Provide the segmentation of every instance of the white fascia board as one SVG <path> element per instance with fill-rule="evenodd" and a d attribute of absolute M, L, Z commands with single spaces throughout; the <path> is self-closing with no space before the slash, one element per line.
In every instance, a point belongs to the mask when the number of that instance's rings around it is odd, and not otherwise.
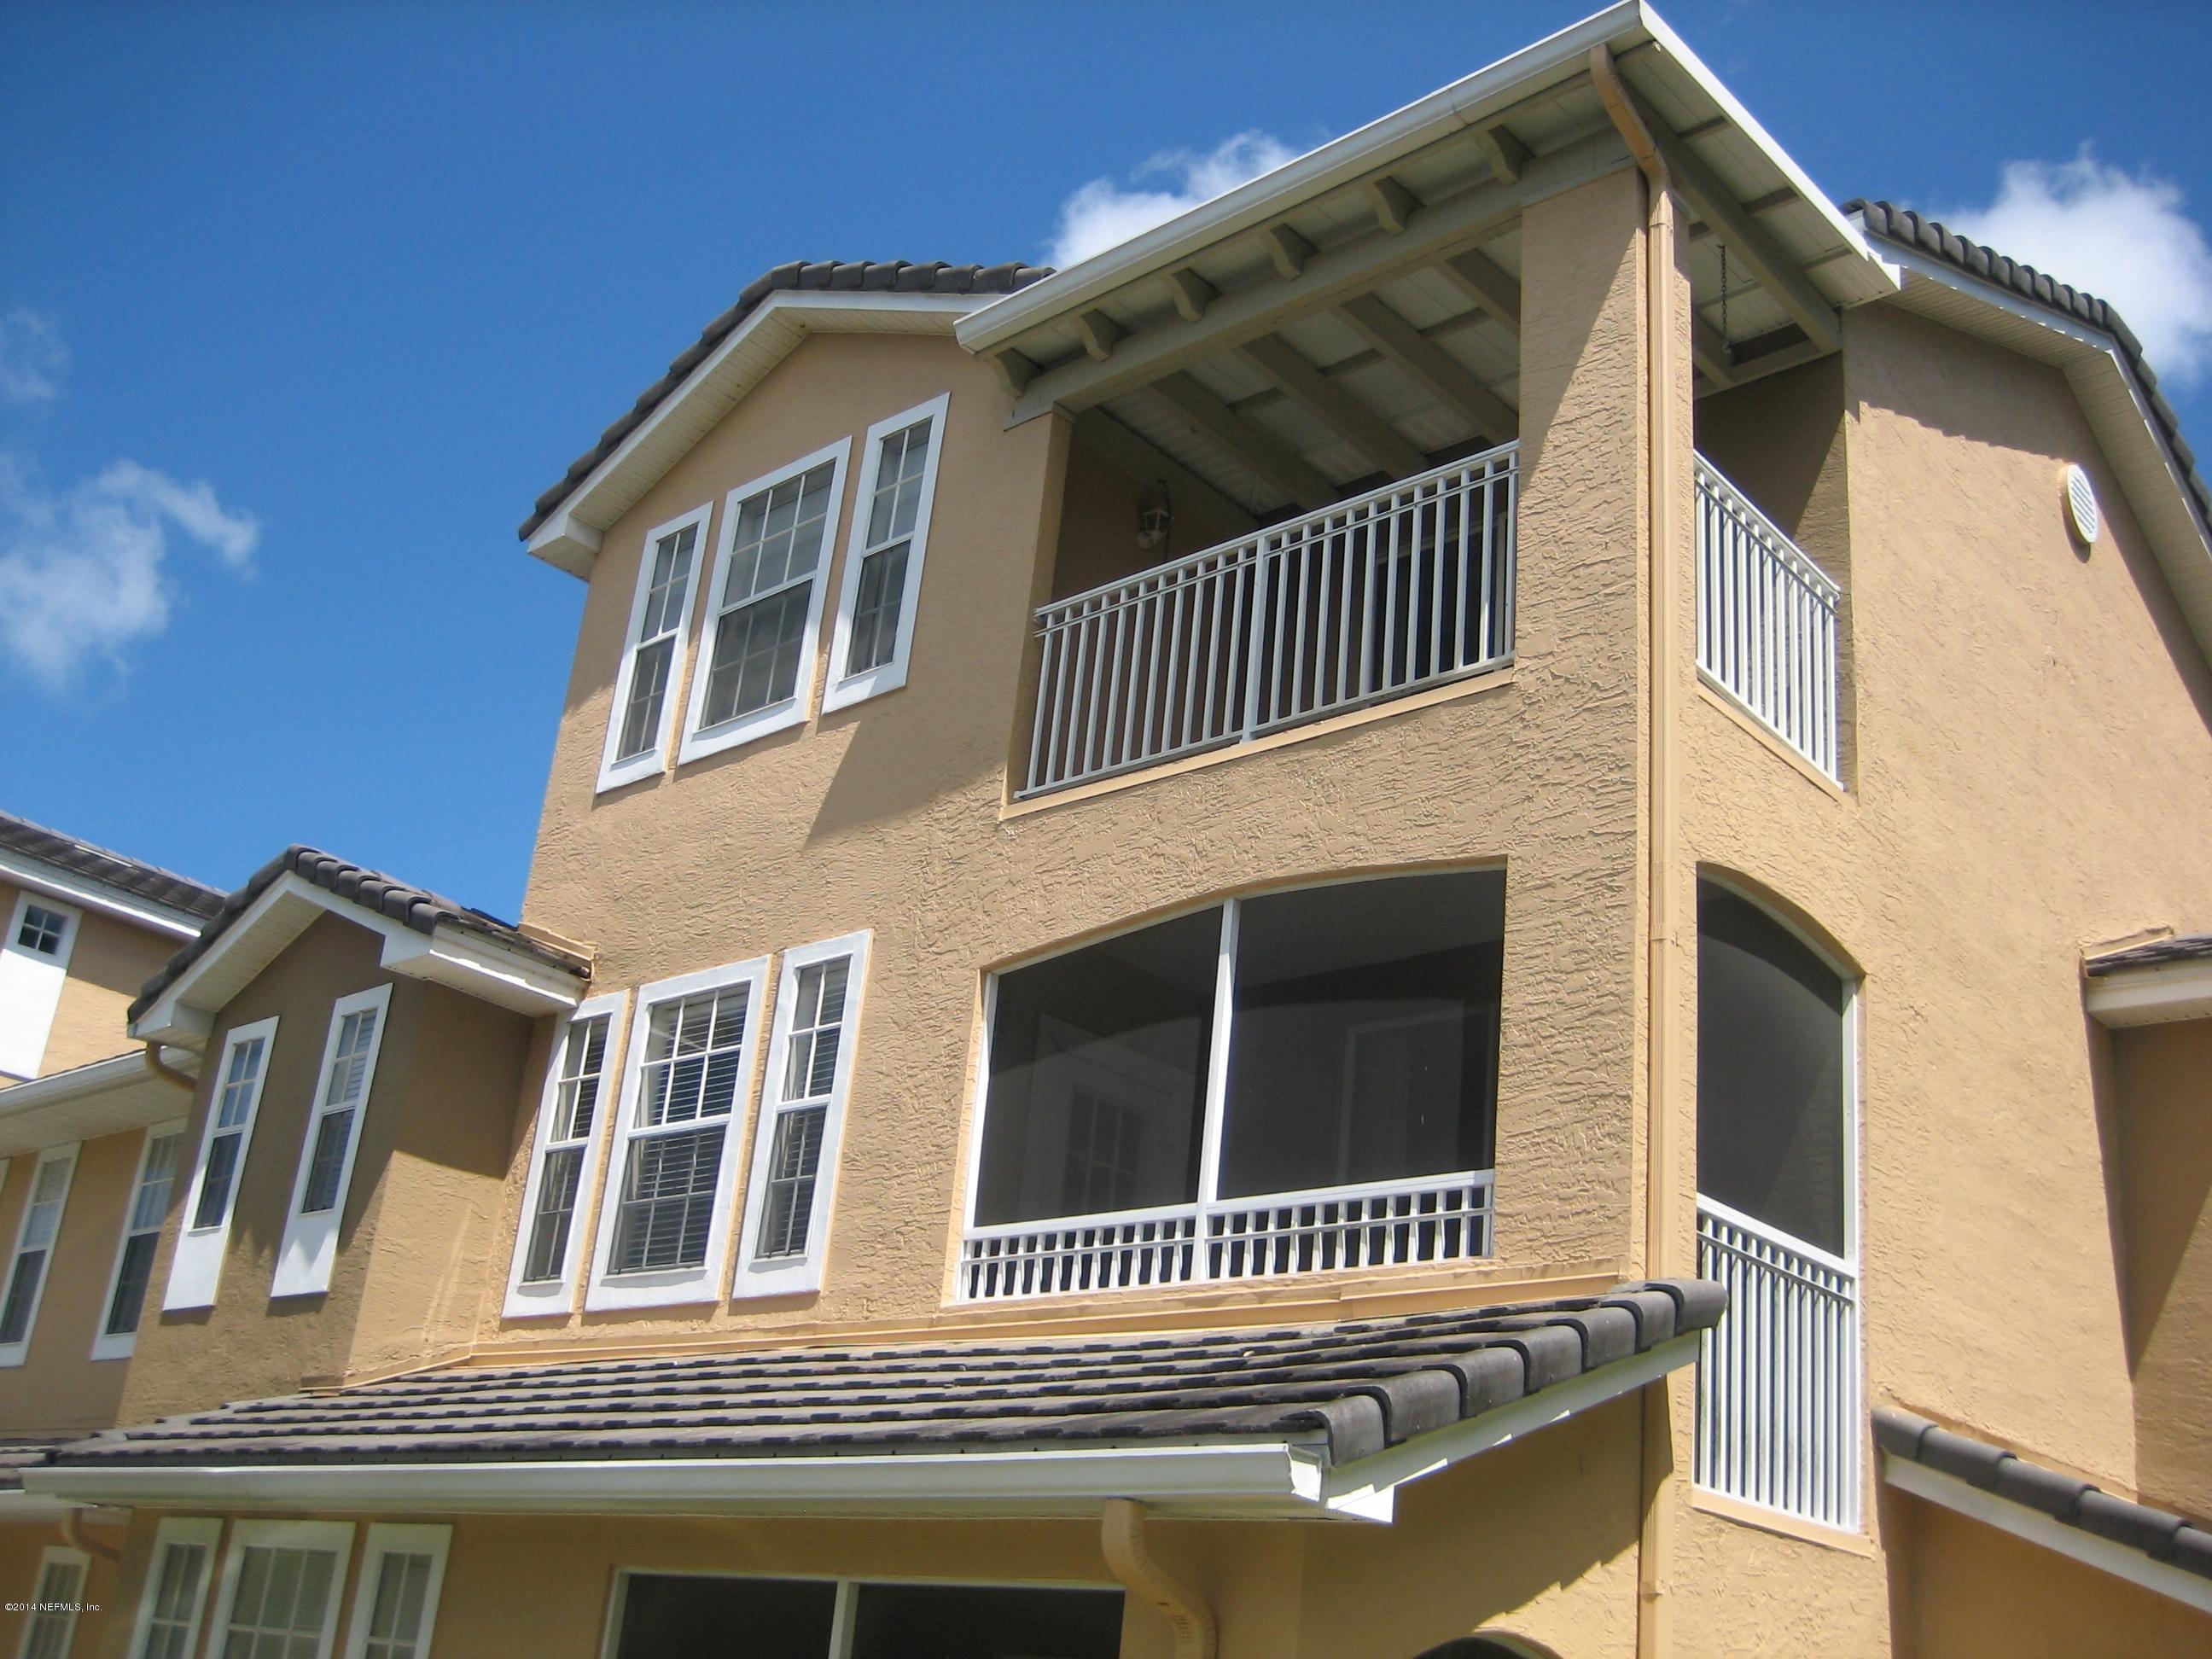
<path fill-rule="evenodd" d="M 0 878 L 61 898 L 184 940 L 198 936 L 205 924 L 202 919 L 74 872 L 63 871 L 38 860 L 10 851 L 0 850 Z"/>
<path fill-rule="evenodd" d="M 2087 980 L 2084 1002 L 2088 1012 L 2106 1027 L 2119 1028 L 2212 1018 L 2212 960 L 2143 965 Z"/>
<path fill-rule="evenodd" d="M 204 1001 L 193 995 L 247 939 L 275 932 L 267 961 L 304 933 L 319 912 L 331 914 L 378 934 L 384 943 L 379 965 L 402 975 L 447 985 L 501 1006 L 532 1016 L 574 1006 L 585 992 L 578 977 L 447 923 L 426 935 L 355 901 L 340 896 L 289 871 L 271 885 L 129 1029 L 133 1037 L 200 1046 L 212 1029 L 214 1018 L 241 986 L 226 986 Z"/>
<path fill-rule="evenodd" d="M 620 514 L 606 514 L 605 524 L 590 522 L 592 498 L 693 395 L 764 332 L 780 329 L 792 335 L 778 360 L 808 333 L 874 332 L 871 321 L 896 313 L 907 331 L 952 333 L 956 324 L 987 302 L 972 295 L 857 290 L 781 290 L 771 293 L 568 494 L 526 542 L 526 551 L 586 580 L 605 531 Z"/>
<path fill-rule="evenodd" d="M 25 1473 L 30 1491 L 86 1504 L 116 1501 L 244 1509 L 336 1509 L 357 1513 L 492 1513 L 788 1514 L 826 1510 L 850 1513 L 1017 1515 L 1092 1514 L 1108 1497 L 1131 1498 L 1168 1514 L 1294 1517 L 1322 1516 L 1322 1458 L 1318 1450 L 1285 1440 L 1163 1446 L 775 1457 L 246 1467 L 40 1468 Z"/>
<path fill-rule="evenodd" d="M 1884 1481 L 1898 1489 L 1991 1526 L 2068 1558 L 2202 1611 L 2212 1613 L 2212 1580 L 2179 1567 L 2154 1560 L 2142 1552 L 2061 1522 L 2030 1506 L 2000 1497 L 1959 1478 L 1885 1452 L 1882 1462 Z"/>

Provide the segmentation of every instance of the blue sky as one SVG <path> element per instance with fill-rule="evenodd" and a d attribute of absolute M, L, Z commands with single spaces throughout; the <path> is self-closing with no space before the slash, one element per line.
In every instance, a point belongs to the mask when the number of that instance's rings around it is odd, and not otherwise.
<path fill-rule="evenodd" d="M 290 840 L 309 841 L 510 915 L 519 908 L 583 589 L 520 553 L 514 529 L 533 498 L 761 269 L 791 258 L 1040 258 L 1054 246 L 1070 198 L 1111 211 L 1133 192 L 1199 190 L 1226 167 L 1338 136 L 1595 9 L 1586 3 L 1216 9 L 1200 5 L 819 7 L 18 3 L 0 13 L 0 806 L 228 886 Z M 1978 223 L 2000 245 L 2123 301 L 2201 447 L 2212 441 L 2212 375 L 2186 374 L 2212 343 L 2212 109 L 2201 91 L 2212 8 L 2002 5 L 1803 5 L 1685 3 L 1663 13 L 1819 183 L 1838 198 L 1877 194 Z"/>

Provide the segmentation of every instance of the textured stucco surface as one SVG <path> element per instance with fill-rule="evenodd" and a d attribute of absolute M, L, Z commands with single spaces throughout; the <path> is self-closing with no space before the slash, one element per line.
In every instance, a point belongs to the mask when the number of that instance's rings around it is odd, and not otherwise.
<path fill-rule="evenodd" d="M 135 1047 L 125 1030 L 127 1006 L 141 986 L 183 942 L 78 905 L 82 916 L 40 1066 L 41 1076 L 114 1055 Z M 0 880 L 0 927 L 6 924 L 23 889 L 19 885 Z"/>
<path fill-rule="evenodd" d="M 25 1613 L 9 1609 L 5 1604 L 29 1601 L 38 1590 L 43 1551 L 48 1547 L 64 1545 L 58 1522 L 23 1522 L 0 1526 L 0 1652 L 19 1653 L 27 1619 Z M 128 1644 L 130 1620 L 122 1610 L 128 1605 L 119 1598 L 125 1583 L 117 1565 L 92 1553 L 88 1563 L 83 1598 L 88 1605 L 77 1621 L 70 1653 L 87 1656 L 112 1651 L 120 1657 Z M 106 1523 L 86 1527 L 87 1539 L 111 1549 L 125 1550 L 129 1535 L 123 1526 Z"/>

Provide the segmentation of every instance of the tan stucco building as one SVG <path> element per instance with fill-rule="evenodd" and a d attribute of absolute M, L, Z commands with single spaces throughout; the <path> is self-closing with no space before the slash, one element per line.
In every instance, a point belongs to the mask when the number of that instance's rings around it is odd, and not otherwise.
<path fill-rule="evenodd" d="M 2136 343 L 2108 307 L 1883 203 L 1830 204 L 1656 16 L 1620 5 L 1077 267 L 789 264 L 754 283 L 529 514 L 529 551 L 588 585 L 522 917 L 511 924 L 306 847 L 272 860 L 137 993 L 127 1035 L 195 1072 L 136 1351 L 112 1396 L 55 1379 L 8 1401 L 25 1436 L 122 1426 L 30 1449 L 1 1569 L 28 1595 L 57 1548 L 88 1567 L 97 1612 L 0 1615 L 51 1656 L 1048 1655 L 1060 1658 L 2197 1652 L 2212 1644 L 2212 502 Z"/>

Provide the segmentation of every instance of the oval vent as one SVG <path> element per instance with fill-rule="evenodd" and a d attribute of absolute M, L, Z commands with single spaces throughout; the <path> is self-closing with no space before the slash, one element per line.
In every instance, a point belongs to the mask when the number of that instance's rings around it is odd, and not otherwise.
<path fill-rule="evenodd" d="M 2065 470 L 2064 481 L 2067 508 L 2071 527 L 2076 538 L 2085 546 L 2094 545 L 2099 536 L 2100 522 L 2100 509 L 2094 487 L 2084 469 L 2077 464 L 2069 464 Z"/>

